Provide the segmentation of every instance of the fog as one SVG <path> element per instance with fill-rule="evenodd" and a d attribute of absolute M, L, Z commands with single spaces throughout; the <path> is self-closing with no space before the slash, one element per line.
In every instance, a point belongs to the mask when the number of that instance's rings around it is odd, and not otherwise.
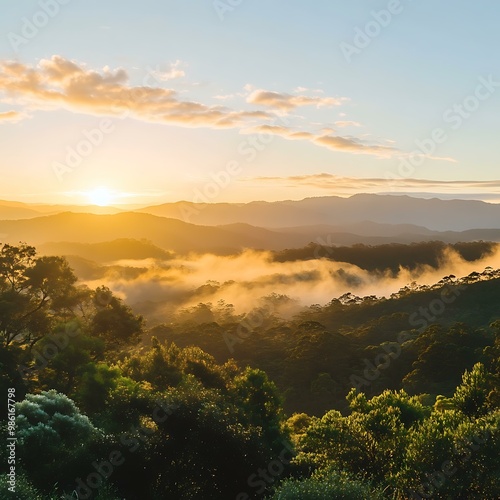
<path fill-rule="evenodd" d="M 91 287 L 105 285 L 132 307 L 154 322 L 168 322 L 179 309 L 193 307 L 200 303 L 211 303 L 215 305 L 220 301 L 233 305 L 235 314 L 243 314 L 262 303 L 262 298 L 272 294 L 285 295 L 291 299 L 283 301 L 278 313 L 285 317 L 297 312 L 300 308 L 314 304 L 324 305 L 347 292 L 360 296 L 375 295 L 379 297 L 388 296 L 414 281 L 421 285 L 430 285 L 449 275 L 454 275 L 458 278 L 475 271 L 480 272 L 486 267 L 500 268 L 500 244 L 490 256 L 473 262 L 464 261 L 454 250 L 446 249 L 442 254 L 439 267 L 421 266 L 411 271 L 402 267 L 395 275 L 388 270 L 384 272 L 369 272 L 349 263 L 335 262 L 324 259 L 290 262 L 273 262 L 271 253 L 248 250 L 235 256 L 218 256 L 210 254 L 196 255 L 165 261 L 152 259 L 140 260 L 122 260 L 107 264 L 114 267 L 103 268 L 102 278 L 84 282 Z M 128 272 L 135 267 L 136 273 Z"/>

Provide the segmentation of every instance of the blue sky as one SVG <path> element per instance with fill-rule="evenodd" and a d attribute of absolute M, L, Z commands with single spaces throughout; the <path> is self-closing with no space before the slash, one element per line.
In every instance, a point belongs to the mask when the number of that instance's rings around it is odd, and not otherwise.
<path fill-rule="evenodd" d="M 85 203 L 96 188 L 105 186 L 112 202 L 155 203 L 195 198 L 199 192 L 210 202 L 290 199 L 329 194 L 349 195 L 358 192 L 421 192 L 496 200 L 500 191 L 500 183 L 474 184 L 499 179 L 497 147 L 500 87 L 491 87 L 489 94 L 474 106 L 474 95 L 481 81 L 500 82 L 497 49 L 500 45 L 498 2 L 432 1 L 286 1 L 243 0 L 233 7 L 228 1 L 126 1 L 66 0 L 65 5 L 49 0 L 58 12 L 30 38 L 22 37 L 26 20 L 45 19 L 40 2 L 4 0 L 0 26 L 0 62 L 19 62 L 20 74 L 5 76 L 9 66 L 0 67 L 0 176 L 0 198 L 34 201 Z M 119 82 L 121 93 L 139 87 L 175 91 L 176 113 L 199 102 L 204 108 L 203 113 L 239 113 L 237 122 L 222 125 L 203 118 L 194 125 L 190 118 L 175 119 L 135 101 L 129 104 L 131 113 L 124 117 L 122 105 L 93 106 L 97 90 L 85 85 L 86 97 L 75 100 L 49 76 L 54 64 L 61 68 L 67 60 L 86 73 L 111 74 L 121 68 L 127 74 Z M 68 166 L 67 148 L 76 148 L 86 137 L 84 132 L 99 128 L 103 119 L 111 120 L 111 132 L 75 167 Z M 64 93 L 64 99 L 44 99 L 39 87 L 36 95 L 21 75 L 22 71 L 40 75 L 47 89 Z M 430 155 L 417 150 L 415 140 L 429 140 L 437 128 L 446 137 Z M 458 122 L 453 106 L 467 101 L 473 110 Z M 356 46 L 355 35 L 368 31 L 366 47 Z M 377 21 L 373 13 L 392 10 L 388 22 Z M 354 47 L 356 53 L 347 61 L 344 47 Z M 227 176 L 221 174 L 232 161 L 233 169 Z M 217 177 L 219 186 L 206 188 Z M 164 103 L 170 110 L 169 96 Z M 254 118 L 249 112 L 262 113 Z"/>

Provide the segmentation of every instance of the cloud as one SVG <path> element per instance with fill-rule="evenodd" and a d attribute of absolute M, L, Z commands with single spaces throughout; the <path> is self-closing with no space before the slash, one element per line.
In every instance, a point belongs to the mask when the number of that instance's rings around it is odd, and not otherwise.
<path fill-rule="evenodd" d="M 159 68 L 151 71 L 152 76 L 158 81 L 167 81 L 184 77 L 186 72 L 179 67 L 183 64 L 179 59 L 173 63 L 171 63 L 169 68 L 167 71 L 163 71 Z"/>
<path fill-rule="evenodd" d="M 22 120 L 27 116 L 23 113 L 17 111 L 11 110 L 13 111 L 0 112 L 0 123 L 8 122 L 15 123 L 16 123 Z"/>
<path fill-rule="evenodd" d="M 453 163 L 457 163 L 459 162 L 455 159 L 451 157 L 441 157 L 429 155 L 424 155 L 426 158 L 437 161 L 444 161 Z"/>
<path fill-rule="evenodd" d="M 48 59 L 42 59 L 36 66 L 13 61 L 0 61 L 0 102 L 23 106 L 25 113 L 9 112 L 0 117 L 2 121 L 17 121 L 28 116 L 26 112 L 63 109 L 79 113 L 124 117 L 128 116 L 147 122 L 156 122 L 187 127 L 226 128 L 238 128 L 244 133 L 265 132 L 280 136 L 289 140 L 304 140 L 321 147 L 356 154 L 365 154 L 388 158 L 397 150 L 386 145 L 372 144 L 358 138 L 338 136 L 332 129 L 323 129 L 320 133 L 268 125 L 280 115 L 301 106 L 329 107 L 338 106 L 348 99 L 298 94 L 293 95 L 256 89 L 249 85 L 245 85 L 246 94 L 235 94 L 251 103 L 273 108 L 268 111 L 260 110 L 235 110 L 221 104 L 209 105 L 182 98 L 177 90 L 164 87 L 161 83 L 184 75 L 180 61 L 176 61 L 165 71 L 149 69 L 143 80 L 143 85 L 135 86 L 131 84 L 126 70 L 122 68 L 112 69 L 106 66 L 100 71 L 93 70 L 83 64 L 55 55 Z M 232 94 L 216 96 L 220 101 L 233 96 Z M 152 86 L 146 85 L 153 79 Z"/>
<path fill-rule="evenodd" d="M 248 180 L 255 181 L 275 183 L 282 183 L 290 187 L 299 187 L 306 186 L 330 190 L 345 194 L 353 194 L 361 192 L 380 192 L 380 190 L 386 192 L 388 187 L 396 186 L 400 189 L 416 190 L 437 189 L 446 192 L 447 188 L 450 194 L 456 193 L 457 189 L 470 190 L 482 190 L 483 196 L 485 190 L 489 190 L 492 195 L 496 192 L 500 194 L 500 180 L 487 180 L 483 181 L 471 180 L 453 180 L 455 181 L 403 178 L 399 179 L 371 178 L 345 177 L 327 173 L 321 173 L 317 174 L 312 174 L 282 177 L 259 177 Z"/>
<path fill-rule="evenodd" d="M 438 268 L 422 265 L 413 270 L 402 268 L 396 273 L 389 271 L 368 271 L 351 264 L 316 258 L 309 260 L 286 262 L 273 261 L 272 253 L 248 250 L 237 255 L 219 256 L 208 254 L 187 256 L 165 261 L 151 259 L 135 261 L 128 260 L 107 263 L 112 267 L 101 267 L 102 277 L 85 283 L 94 288 L 104 283 L 136 309 L 154 323 L 172 320 L 179 308 L 195 306 L 201 302 L 215 304 L 221 300 L 234 305 L 238 314 L 247 312 L 257 306 L 262 298 L 273 294 L 286 295 L 293 299 L 295 306 L 291 313 L 299 311 L 301 307 L 313 304 L 325 304 L 349 291 L 359 296 L 374 295 L 387 297 L 413 281 L 423 284 L 431 285 L 448 275 L 463 276 L 490 266 L 496 269 L 500 266 L 500 245 L 496 245 L 492 254 L 471 262 L 465 261 L 453 250 L 444 250 Z M 318 248 L 324 244 L 323 240 L 317 239 Z M 136 268 L 138 273 L 130 273 L 130 267 Z"/>
<path fill-rule="evenodd" d="M 367 154 L 387 158 L 392 156 L 396 149 L 388 146 L 364 144 L 358 139 L 327 135 L 317 137 L 312 141 L 315 143 L 324 146 L 330 149 L 360 154 Z"/>
<path fill-rule="evenodd" d="M 380 192 L 377 194 L 397 195 L 401 196 L 405 195 L 420 198 L 429 199 L 436 198 L 444 200 L 466 200 L 481 201 L 492 204 L 500 204 L 500 192 L 496 193 L 480 192 L 472 192 L 467 193 L 461 192 L 450 192 L 446 193 L 434 191 L 435 192 L 403 191 L 399 192 L 394 190 L 389 192 Z"/>
<path fill-rule="evenodd" d="M 336 121 L 335 124 L 336 126 L 341 128 L 350 127 L 361 127 L 361 125 L 359 122 L 353 121 Z"/>
<path fill-rule="evenodd" d="M 254 91 L 248 96 L 247 101 L 248 103 L 266 106 L 276 110 L 288 112 L 298 107 L 306 106 L 327 107 L 339 106 L 349 99 L 344 97 L 340 98 L 324 97 L 312 97 L 301 95 L 293 95 L 259 89 Z"/>
<path fill-rule="evenodd" d="M 442 161 L 454 163 L 458 163 L 458 162 L 455 158 L 449 157 L 443 157 L 435 156 L 418 151 L 413 151 L 415 152 L 407 153 L 402 153 L 400 156 L 401 159 L 406 158 L 406 159 L 410 159 L 416 156 L 417 157 L 421 157 L 436 161 Z M 386 141 L 389 143 L 393 143 L 393 141 Z"/>
<path fill-rule="evenodd" d="M 177 91 L 160 87 L 132 86 L 128 84 L 128 73 L 123 69 L 112 70 L 106 66 L 101 72 L 90 70 L 84 66 L 56 55 L 49 59 L 41 60 L 37 66 L 31 66 L 12 61 L 0 62 L 0 90 L 5 96 L 3 100 L 23 104 L 30 109 L 65 109 L 90 114 L 120 116 L 130 115 L 143 121 L 169 123 L 189 127 L 203 127 L 224 128 L 239 127 L 255 120 L 266 120 L 272 116 L 262 111 L 236 111 L 220 106 L 208 106 L 201 103 L 179 99 Z"/>
<path fill-rule="evenodd" d="M 295 131 L 286 127 L 273 125 L 260 125 L 241 131 L 244 133 L 250 134 L 257 133 L 266 133 L 283 137 L 290 140 L 311 140 L 315 138 L 314 134 L 307 132 L 299 131 Z"/>
<path fill-rule="evenodd" d="M 324 91 L 321 89 L 312 89 L 305 87 L 301 86 L 297 86 L 293 91 L 295 93 L 311 92 L 313 93 L 324 94 Z"/>
<path fill-rule="evenodd" d="M 237 96 L 234 94 L 228 94 L 224 95 L 216 95 L 212 97 L 215 99 L 224 101 L 226 100 L 230 100 L 235 98 Z"/>
<path fill-rule="evenodd" d="M 306 140 L 316 145 L 325 147 L 331 150 L 359 154 L 364 154 L 373 155 L 382 158 L 389 158 L 397 151 L 394 147 L 372 144 L 366 144 L 360 140 L 355 138 L 332 135 L 333 131 L 324 130 L 322 134 L 314 134 L 309 132 L 297 131 L 283 126 L 265 125 L 259 125 L 243 130 L 242 133 L 250 134 L 255 133 L 266 133 L 280 136 L 289 140 Z"/>

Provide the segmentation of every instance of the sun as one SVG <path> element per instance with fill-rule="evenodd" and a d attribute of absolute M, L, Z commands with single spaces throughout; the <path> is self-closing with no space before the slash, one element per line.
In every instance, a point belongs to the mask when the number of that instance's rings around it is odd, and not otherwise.
<path fill-rule="evenodd" d="M 112 201 L 113 201 L 114 197 L 112 192 L 107 188 L 103 186 L 100 186 L 89 192 L 85 194 L 87 194 L 88 201 L 93 205 L 102 206 L 109 206 Z"/>

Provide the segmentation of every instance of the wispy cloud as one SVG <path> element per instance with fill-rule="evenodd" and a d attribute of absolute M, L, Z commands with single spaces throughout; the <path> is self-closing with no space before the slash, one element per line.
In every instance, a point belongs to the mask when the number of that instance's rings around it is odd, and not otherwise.
<path fill-rule="evenodd" d="M 234 94 L 226 94 L 224 95 L 216 95 L 212 97 L 215 99 L 217 99 L 222 101 L 234 99 L 237 96 Z"/>
<path fill-rule="evenodd" d="M 282 177 L 259 177 L 248 180 L 266 183 L 280 183 L 289 187 L 301 187 L 306 186 L 343 194 L 352 194 L 362 192 L 386 192 L 389 184 L 393 183 L 401 190 L 440 190 L 440 192 L 456 193 L 458 190 L 471 191 L 481 190 L 480 194 L 489 191 L 493 194 L 500 193 L 500 180 L 455 180 L 451 181 L 443 180 L 417 179 L 398 179 L 394 181 L 383 178 L 367 178 L 345 177 L 327 173 L 312 174 Z"/>
<path fill-rule="evenodd" d="M 0 112 L 0 123 L 10 122 L 14 122 L 15 123 L 20 121 L 27 117 L 24 113 L 12 110 L 13 111 Z"/>
<path fill-rule="evenodd" d="M 362 143 L 359 139 L 328 135 L 316 137 L 313 141 L 315 143 L 321 145 L 333 150 L 338 150 L 361 154 L 368 154 L 386 158 L 391 157 L 396 150 L 395 148 L 381 145 L 367 144 Z"/>
<path fill-rule="evenodd" d="M 0 121 L 17 121 L 36 111 L 64 109 L 78 113 L 113 116 L 129 116 L 141 121 L 167 123 L 184 127 L 235 128 L 246 134 L 267 132 L 290 140 L 301 140 L 335 151 L 357 154 L 366 154 L 378 157 L 391 157 L 397 150 L 390 145 L 370 143 L 366 140 L 348 136 L 341 136 L 320 124 L 319 128 L 310 123 L 299 129 L 291 125 L 286 127 L 270 125 L 272 121 L 294 109 L 305 106 L 326 107 L 339 106 L 349 98 L 326 97 L 312 91 L 313 95 L 304 95 L 305 89 L 296 89 L 294 94 L 288 94 L 256 89 L 250 85 L 244 86 L 245 93 L 222 95 L 215 96 L 221 101 L 234 97 L 246 100 L 242 109 L 233 109 L 223 105 L 208 105 L 181 97 L 179 92 L 161 84 L 185 75 L 180 61 L 176 61 L 165 70 L 150 70 L 148 75 L 154 77 L 156 86 L 132 86 L 127 72 L 124 68 L 111 69 L 107 66 L 97 72 L 83 64 L 55 55 L 48 59 L 42 59 L 36 66 L 13 61 L 0 61 L 0 101 L 12 105 L 22 106 L 22 112 L 10 111 L 0 116 Z M 248 103 L 262 106 L 268 109 L 253 110 L 248 109 Z M 340 122 L 357 126 L 356 122 Z M 322 132 L 307 131 L 311 127 Z"/>
<path fill-rule="evenodd" d="M 326 97 L 298 95 L 294 95 L 259 89 L 254 91 L 248 96 L 247 103 L 262 105 L 276 110 L 288 112 L 298 107 L 306 106 L 327 107 L 339 106 L 350 99 L 343 97 L 338 98 L 330 97 Z"/>
<path fill-rule="evenodd" d="M 456 158 L 448 157 L 443 157 L 428 155 L 425 156 L 428 158 L 437 161 L 444 161 L 454 163 L 458 163 L 458 160 L 454 159 Z"/>
<path fill-rule="evenodd" d="M 373 155 L 382 158 L 387 158 L 393 156 L 398 150 L 392 147 L 382 145 L 366 143 L 356 138 L 333 135 L 333 132 L 326 129 L 320 134 L 315 134 L 308 132 L 298 131 L 282 126 L 262 125 L 258 125 L 242 131 L 247 134 L 256 133 L 267 133 L 277 135 L 289 140 L 305 140 L 319 146 L 325 147 L 331 150 L 359 154 L 364 154 Z"/>
<path fill-rule="evenodd" d="M 262 111 L 236 111 L 220 106 L 208 106 L 198 102 L 181 100 L 175 90 L 159 87 L 133 86 L 128 84 L 128 73 L 123 69 L 110 70 L 107 66 L 100 72 L 89 69 L 82 65 L 58 56 L 54 56 L 50 59 L 41 60 L 38 65 L 33 66 L 11 61 L 0 61 L 0 90 L 4 95 L 3 100 L 25 105 L 29 110 L 46 109 L 66 109 L 83 113 L 118 116 L 129 113 L 136 118 L 146 121 L 170 123 L 188 127 L 208 127 L 221 128 L 240 127 L 254 120 L 265 120 L 272 116 Z"/>
<path fill-rule="evenodd" d="M 335 125 L 340 128 L 351 127 L 361 127 L 361 125 L 359 122 L 353 121 L 337 121 L 336 120 Z"/>
<path fill-rule="evenodd" d="M 296 93 L 310 92 L 320 94 L 324 94 L 324 91 L 321 89 L 312 89 L 301 86 L 298 86 L 292 91 Z"/>
<path fill-rule="evenodd" d="M 173 63 L 171 63 L 169 69 L 165 71 L 163 71 L 160 69 L 152 71 L 152 76 L 159 81 L 167 81 L 184 77 L 186 75 L 185 70 L 181 69 L 182 63 L 179 59 Z"/>
<path fill-rule="evenodd" d="M 459 163 L 457 162 L 459 161 L 452 157 L 443 157 L 426 154 L 419 152 L 414 152 L 410 153 L 403 153 L 398 156 L 402 159 L 404 158 L 408 159 L 411 158 L 415 156 L 423 157 L 431 160 L 438 161 L 443 161 L 453 163 Z M 386 141 L 389 142 L 390 144 L 390 141 Z"/>

